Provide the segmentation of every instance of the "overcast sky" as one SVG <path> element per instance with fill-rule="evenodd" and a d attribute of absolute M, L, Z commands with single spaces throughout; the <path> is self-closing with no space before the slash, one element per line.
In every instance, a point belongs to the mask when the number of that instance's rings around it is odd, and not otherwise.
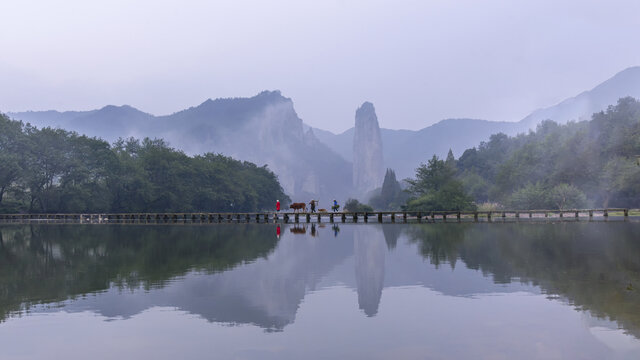
<path fill-rule="evenodd" d="M 316 1 L 218 1 L 23 0 L 0 2 L 0 111 L 48 110 L 89 110 L 109 104 L 127 104 L 156 115 L 168 114 L 199 104 L 208 98 L 252 96 L 263 90 L 281 90 L 284 96 L 292 98 L 299 116 L 310 125 L 339 132 L 353 126 L 355 110 L 364 101 L 374 102 L 381 127 L 419 129 L 445 118 L 464 117 L 517 121 L 536 108 L 548 106 L 591 88 L 627 67 L 640 65 L 640 1 L 539 0 L 533 1 L 502 0 L 371 1 L 328 0 Z"/>

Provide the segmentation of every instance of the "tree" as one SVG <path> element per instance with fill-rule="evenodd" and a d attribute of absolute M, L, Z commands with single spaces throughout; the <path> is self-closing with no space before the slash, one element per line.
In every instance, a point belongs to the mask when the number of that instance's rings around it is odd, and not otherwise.
<path fill-rule="evenodd" d="M 21 146 L 23 141 L 22 132 L 22 123 L 11 120 L 3 114 L 0 113 L 0 206 L 2 205 L 2 201 L 6 192 L 14 186 L 20 175 L 23 170 L 23 158 Z"/>
<path fill-rule="evenodd" d="M 356 199 L 349 198 L 346 202 L 344 208 L 345 211 L 350 212 L 373 212 L 373 208 L 371 206 L 361 203 Z"/>
<path fill-rule="evenodd" d="M 472 198 L 466 193 L 461 182 L 455 178 L 455 168 L 448 164 L 444 161 L 439 159 L 434 155 L 427 165 L 423 164 L 416 170 L 416 179 L 409 179 L 405 180 L 410 184 L 408 191 L 414 197 L 407 202 L 405 209 L 413 211 L 453 211 L 472 210 L 476 208 Z"/>
<path fill-rule="evenodd" d="M 508 206 L 514 209 L 520 210 L 543 209 L 548 208 L 548 201 L 545 187 L 539 182 L 535 183 L 529 183 L 512 193 L 507 202 Z"/>
<path fill-rule="evenodd" d="M 562 183 L 564 184 L 559 184 L 552 188 L 549 194 L 551 203 L 555 204 L 556 208 L 561 210 L 570 209 L 574 209 L 584 207 L 586 204 L 586 196 L 579 189 L 572 185 Z"/>
<path fill-rule="evenodd" d="M 446 165 L 444 161 L 438 159 L 437 155 L 433 155 L 432 159 L 428 161 L 428 165 L 422 164 L 416 169 L 416 179 L 405 179 L 409 185 L 408 192 L 414 196 L 419 196 L 424 195 L 430 192 L 438 191 L 443 186 L 449 182 L 454 180 L 455 170 Z"/>
<path fill-rule="evenodd" d="M 386 210 L 397 210 L 407 200 L 407 194 L 403 192 L 399 182 L 397 181 L 395 173 L 392 169 L 387 169 L 381 190 L 379 195 L 373 197 L 370 201 L 371 205 L 377 209 Z"/>

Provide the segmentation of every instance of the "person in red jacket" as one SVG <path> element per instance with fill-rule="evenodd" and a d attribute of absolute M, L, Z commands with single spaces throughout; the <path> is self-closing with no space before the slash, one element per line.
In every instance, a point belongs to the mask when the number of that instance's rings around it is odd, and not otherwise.
<path fill-rule="evenodd" d="M 280 210 L 280 202 L 278 199 L 276 202 L 276 209 L 278 213 Z"/>

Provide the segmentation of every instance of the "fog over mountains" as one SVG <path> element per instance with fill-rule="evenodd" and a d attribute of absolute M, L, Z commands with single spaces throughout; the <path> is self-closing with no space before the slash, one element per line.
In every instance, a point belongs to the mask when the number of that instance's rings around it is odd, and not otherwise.
<path fill-rule="evenodd" d="M 367 158 L 369 149 L 377 151 L 380 144 L 368 144 L 360 142 L 354 147 L 354 127 L 338 135 L 305 125 L 295 112 L 293 101 L 277 91 L 266 91 L 250 98 L 241 98 L 208 100 L 197 106 L 167 116 L 156 116 L 142 112 L 130 106 L 106 106 L 98 110 L 61 112 L 51 111 L 8 113 L 10 117 L 41 127 L 58 127 L 101 138 L 111 142 L 121 137 L 139 137 L 163 138 L 173 146 L 189 154 L 211 152 L 220 153 L 261 165 L 266 165 L 275 172 L 287 193 L 298 199 L 320 198 L 322 208 L 333 198 L 344 199 L 355 192 L 360 193 L 371 189 L 352 189 L 354 155 Z M 629 96 L 640 98 L 640 67 L 632 67 L 623 71 L 592 89 L 548 108 L 538 109 L 518 122 L 498 122 L 475 119 L 446 119 L 418 131 L 404 130 L 380 129 L 383 164 L 371 164 L 372 168 L 394 168 L 399 178 L 413 177 L 415 168 L 435 154 L 443 158 L 450 148 L 459 157 L 465 149 L 476 146 L 493 134 L 500 132 L 512 135 L 534 129 L 539 122 L 549 119 L 562 123 L 572 120 L 582 120 L 616 102 L 619 97 Z M 383 124 L 391 124 L 394 119 L 378 119 Z M 376 184 L 383 180 L 379 179 L 370 182 Z"/>
<path fill-rule="evenodd" d="M 98 110 L 83 112 L 31 112 L 8 114 L 14 118 L 28 122 L 39 127 L 49 126 L 62 128 L 91 136 L 96 136 L 112 142 L 121 137 L 148 137 L 165 139 L 172 146 L 190 154 L 199 154 L 208 152 L 219 153 L 238 159 L 268 166 L 278 177 L 284 189 L 288 194 L 303 198 L 322 198 L 326 206 L 329 197 L 345 198 L 351 190 L 352 167 L 349 163 L 315 138 L 312 130 L 304 130 L 302 121 L 295 112 L 291 99 L 285 98 L 277 91 L 266 91 L 250 98 L 244 98 L 208 100 L 197 106 L 166 116 L 153 116 L 128 106 L 107 106 Z"/>
<path fill-rule="evenodd" d="M 457 158 L 467 149 L 476 146 L 498 132 L 513 135 L 535 129 L 540 122 L 549 119 L 562 124 L 572 120 L 588 120 L 593 113 L 604 110 L 610 105 L 614 105 L 620 97 L 631 96 L 640 99 L 640 66 L 635 66 L 624 70 L 592 89 L 581 93 L 552 106 L 534 111 L 523 119 L 516 122 L 502 122 L 474 119 L 446 119 L 417 131 L 403 130 L 381 129 L 383 147 L 384 165 L 394 169 L 399 178 L 413 177 L 415 169 L 421 162 L 426 162 L 434 153 L 443 159 L 450 148 Z M 346 159 L 351 161 L 354 129 L 352 128 L 340 134 L 336 134 L 318 129 L 314 129 L 315 135 Z M 391 119 L 380 119 L 381 123 L 389 123 Z"/>

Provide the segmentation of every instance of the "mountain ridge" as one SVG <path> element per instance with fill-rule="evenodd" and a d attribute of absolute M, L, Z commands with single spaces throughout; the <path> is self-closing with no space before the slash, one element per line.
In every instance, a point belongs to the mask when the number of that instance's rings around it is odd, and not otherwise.
<path fill-rule="evenodd" d="M 512 136 L 532 130 L 542 121 L 549 119 L 562 124 L 574 120 L 582 120 L 590 118 L 593 113 L 605 110 L 609 106 L 615 104 L 619 98 L 629 96 L 640 98 L 640 66 L 634 66 L 623 70 L 589 90 L 584 91 L 575 96 L 564 100 L 552 106 L 535 110 L 519 121 L 512 122 L 481 119 L 459 118 L 444 119 L 419 130 L 400 130 L 381 128 L 385 166 L 394 169 L 400 178 L 412 177 L 420 163 L 425 162 L 435 154 L 441 158 L 445 157 L 450 148 L 457 157 L 465 150 L 477 146 L 483 141 L 487 141 L 491 135 L 501 132 Z M 314 128 L 317 137 L 350 162 L 353 133 L 353 127 L 338 134 Z"/>

